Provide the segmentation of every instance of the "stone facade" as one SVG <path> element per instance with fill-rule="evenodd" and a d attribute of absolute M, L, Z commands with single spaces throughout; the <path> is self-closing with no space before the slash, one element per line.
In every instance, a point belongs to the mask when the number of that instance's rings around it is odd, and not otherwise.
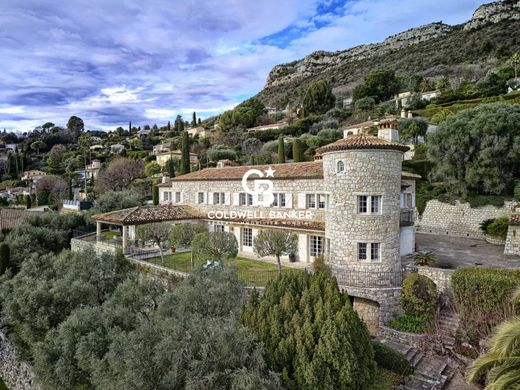
<path fill-rule="evenodd" d="M 39 390 L 40 386 L 36 382 L 35 375 L 31 366 L 26 362 L 20 360 L 15 346 L 8 338 L 4 331 L 0 331 L 0 376 L 3 380 L 9 390 Z"/>
<path fill-rule="evenodd" d="M 380 304 L 372 300 L 367 299 L 358 297 L 353 297 L 353 308 L 366 325 L 370 333 L 373 334 L 377 333 L 379 326 Z"/>
<path fill-rule="evenodd" d="M 512 206 L 512 202 L 505 202 L 504 207 L 487 206 L 476 208 L 471 208 L 469 203 L 461 203 L 457 201 L 454 204 L 444 203 L 437 200 L 430 200 L 427 204 L 419 223 L 418 228 L 418 232 L 464 237 L 477 238 L 483 239 L 484 235 L 480 228 L 480 224 L 483 220 L 506 216 L 509 214 Z"/>
<path fill-rule="evenodd" d="M 432 280 L 436 285 L 439 293 L 444 294 L 451 295 L 451 278 L 454 270 L 437 268 L 432 267 L 418 266 L 417 268 L 417 272 L 422 275 L 426 276 Z"/>
<path fill-rule="evenodd" d="M 520 256 L 520 226 L 516 225 L 508 225 L 508 231 L 505 245 L 504 254 L 509 255 L 516 255 Z"/>
<path fill-rule="evenodd" d="M 94 241 L 89 241 L 84 239 L 76 238 L 71 239 L 71 251 L 84 251 L 86 250 L 91 251 L 95 251 L 96 254 L 100 255 L 104 253 L 108 253 L 112 254 L 116 253 L 118 246 L 108 243 L 100 241 L 96 242 L 94 237 Z"/>
<path fill-rule="evenodd" d="M 345 289 L 354 300 L 358 314 L 362 319 L 369 319 L 369 325 L 373 330 L 377 330 L 377 327 L 383 325 L 390 320 L 404 313 L 400 303 L 401 287 L 387 288 L 375 288 L 353 287 L 345 287 Z M 379 320 L 377 325 L 373 320 L 373 316 L 375 312 L 375 307 L 374 303 L 378 303 L 379 309 Z M 359 297 L 363 299 L 361 300 L 356 301 Z M 372 301 L 373 303 L 367 302 L 368 301 Z"/>

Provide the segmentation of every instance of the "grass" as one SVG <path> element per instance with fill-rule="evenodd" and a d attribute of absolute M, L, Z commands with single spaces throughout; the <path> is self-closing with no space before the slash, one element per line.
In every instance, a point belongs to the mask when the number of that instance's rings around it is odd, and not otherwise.
<path fill-rule="evenodd" d="M 238 258 L 227 261 L 226 265 L 235 268 L 240 280 L 245 284 L 249 286 L 264 286 L 278 275 L 278 265 L 263 261 L 240 257 L 236 257 Z M 162 263 L 160 257 L 148 259 L 146 261 L 164 266 L 173 269 L 184 272 L 191 272 L 191 252 L 183 252 L 166 255 Z M 304 272 L 300 270 L 283 267 L 283 272 Z M 195 262 L 194 266 L 199 267 L 204 263 L 202 262 Z"/>

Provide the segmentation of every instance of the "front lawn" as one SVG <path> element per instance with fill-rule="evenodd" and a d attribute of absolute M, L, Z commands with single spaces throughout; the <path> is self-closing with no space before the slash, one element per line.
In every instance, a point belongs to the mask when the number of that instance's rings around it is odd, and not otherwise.
<path fill-rule="evenodd" d="M 278 275 L 278 269 L 277 265 L 272 263 L 240 257 L 235 258 L 237 259 L 229 260 L 226 265 L 235 268 L 241 281 L 246 285 L 251 286 L 265 286 L 267 282 L 274 278 Z M 148 259 L 146 261 L 164 266 L 173 269 L 184 272 L 191 272 L 191 252 L 183 252 L 166 255 L 164 258 L 164 264 L 159 257 Z M 304 272 L 300 270 L 283 267 L 283 272 Z M 194 267 L 202 266 L 202 262 L 195 262 Z"/>

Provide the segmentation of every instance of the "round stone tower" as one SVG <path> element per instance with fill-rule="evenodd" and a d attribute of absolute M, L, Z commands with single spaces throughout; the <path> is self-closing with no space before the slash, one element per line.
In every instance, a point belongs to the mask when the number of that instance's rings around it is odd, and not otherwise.
<path fill-rule="evenodd" d="M 325 234 L 328 241 L 327 261 L 334 268 L 353 271 L 382 272 L 387 273 L 400 272 L 400 207 L 401 175 L 403 154 L 408 148 L 401 144 L 366 134 L 359 134 L 350 136 L 320 148 L 318 152 L 322 155 L 325 189 L 330 195 L 329 208 L 325 218 Z"/>

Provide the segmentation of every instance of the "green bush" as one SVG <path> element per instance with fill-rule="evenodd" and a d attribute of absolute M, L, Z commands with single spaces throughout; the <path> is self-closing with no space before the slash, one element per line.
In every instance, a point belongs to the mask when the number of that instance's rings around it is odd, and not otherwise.
<path fill-rule="evenodd" d="M 388 322 L 387 325 L 391 328 L 399 331 L 413 333 L 424 333 L 427 329 L 430 323 L 430 319 L 426 316 L 409 315 L 405 315 L 396 318 Z"/>
<path fill-rule="evenodd" d="M 481 222 L 479 226 L 480 229 L 483 233 L 487 234 L 488 233 L 488 229 L 489 225 L 495 220 L 492 218 L 491 219 L 487 219 Z"/>
<path fill-rule="evenodd" d="M 424 266 L 431 266 L 435 263 L 436 259 L 434 254 L 430 252 L 426 252 L 428 253 L 417 253 L 415 257 L 415 265 Z"/>
<path fill-rule="evenodd" d="M 427 318 L 432 318 L 436 310 L 438 297 L 435 283 L 429 278 L 423 275 L 416 273 L 412 273 L 403 280 L 401 295 L 401 303 L 406 314 L 416 316 L 423 316 Z"/>
<path fill-rule="evenodd" d="M 507 236 L 508 226 L 508 217 L 501 217 L 499 218 L 495 218 L 487 227 L 487 234 L 491 236 L 505 240 Z"/>
<path fill-rule="evenodd" d="M 410 375 L 413 371 L 412 367 L 403 354 L 400 353 L 377 341 L 373 341 L 374 358 L 378 366 L 389 370 L 396 373 L 404 375 Z"/>
<path fill-rule="evenodd" d="M 520 201 L 520 182 L 518 183 L 517 183 L 514 189 L 514 198 L 516 201 Z"/>
<path fill-rule="evenodd" d="M 489 195 L 478 195 L 472 194 L 462 199 L 462 201 L 467 201 L 470 205 L 471 208 L 476 208 L 485 206 L 490 205 L 497 207 L 503 207 L 505 200 L 505 196 Z"/>
<path fill-rule="evenodd" d="M 3 275 L 10 265 L 10 249 L 9 245 L 3 242 L 0 245 L 0 275 Z"/>
<path fill-rule="evenodd" d="M 520 284 L 520 271 L 502 270 L 479 268 L 465 268 L 456 270 L 452 276 L 451 282 L 455 305 L 460 316 L 462 328 L 471 341 L 477 344 L 479 339 L 487 337 L 496 325 L 515 313 L 515 308 L 510 302 L 511 295 Z"/>

